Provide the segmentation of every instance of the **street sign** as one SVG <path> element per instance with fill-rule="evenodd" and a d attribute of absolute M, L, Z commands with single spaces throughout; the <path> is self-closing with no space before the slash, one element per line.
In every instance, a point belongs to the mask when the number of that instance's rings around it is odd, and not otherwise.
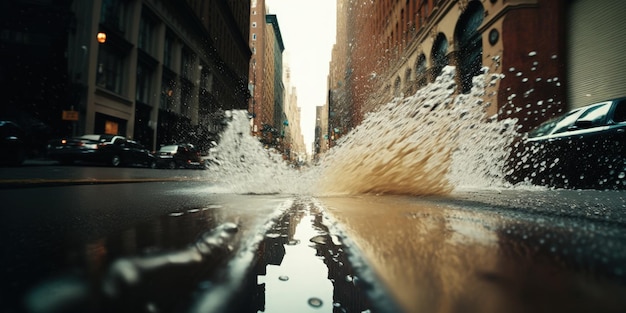
<path fill-rule="evenodd" d="M 78 111 L 70 110 L 66 110 L 62 111 L 62 118 L 63 120 L 72 121 L 78 121 L 79 119 L 79 115 Z"/>

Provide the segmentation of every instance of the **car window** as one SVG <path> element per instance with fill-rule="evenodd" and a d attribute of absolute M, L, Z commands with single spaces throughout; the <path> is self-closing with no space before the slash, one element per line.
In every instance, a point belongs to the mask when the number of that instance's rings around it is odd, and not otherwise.
<path fill-rule="evenodd" d="M 164 146 L 159 149 L 160 152 L 176 152 L 176 151 L 178 147 L 174 145 L 169 145 L 171 146 Z"/>
<path fill-rule="evenodd" d="M 581 112 L 581 110 L 576 110 L 578 111 L 573 111 L 564 116 L 559 122 L 555 125 L 553 133 L 555 134 L 564 132 L 566 131 L 574 124 Z"/>
<path fill-rule="evenodd" d="M 97 141 L 101 139 L 101 136 L 97 135 L 84 135 L 80 137 L 81 139 L 92 140 Z"/>
<path fill-rule="evenodd" d="M 129 148 L 136 149 L 142 149 L 141 145 L 139 145 L 139 144 L 135 142 L 131 142 L 127 141 L 124 145 Z"/>
<path fill-rule="evenodd" d="M 544 136 L 550 134 L 551 132 L 559 122 L 563 120 L 566 116 L 565 115 L 557 118 L 552 119 L 546 122 L 545 122 L 533 130 L 529 132 L 529 137 L 531 138 Z"/>
<path fill-rule="evenodd" d="M 610 101 L 601 105 L 595 106 L 585 111 L 576 121 L 585 121 L 590 122 L 590 127 L 594 127 L 604 125 L 606 124 L 606 117 L 610 109 L 612 104 Z"/>
<path fill-rule="evenodd" d="M 612 117 L 613 122 L 617 123 L 626 122 L 626 99 L 617 102 L 616 105 L 613 115 L 613 119 Z"/>

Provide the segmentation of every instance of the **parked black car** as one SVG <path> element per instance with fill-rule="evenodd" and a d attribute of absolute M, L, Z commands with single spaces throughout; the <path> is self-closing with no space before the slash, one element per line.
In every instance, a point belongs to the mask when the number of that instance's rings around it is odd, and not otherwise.
<path fill-rule="evenodd" d="M 157 167 L 173 169 L 178 168 L 185 168 L 206 169 L 207 165 L 204 159 L 202 159 L 201 153 L 196 149 L 194 145 L 186 143 L 177 144 L 161 146 L 159 150 L 155 154 L 157 158 Z"/>
<path fill-rule="evenodd" d="M 530 132 L 517 146 L 512 157 L 512 173 L 509 178 L 514 184 L 525 180 L 533 184 L 564 188 L 626 189 L 626 97 L 601 102 L 575 109 L 561 116 L 545 122 Z"/>
<path fill-rule="evenodd" d="M 26 150 L 23 131 L 16 123 L 9 121 L 0 121 L 0 165 L 18 166 L 22 164 L 25 158 Z"/>
<path fill-rule="evenodd" d="M 47 151 L 49 158 L 56 160 L 63 164 L 70 164 L 76 161 L 91 162 L 102 163 L 117 167 L 122 165 L 135 166 L 146 166 L 152 168 L 156 167 L 156 158 L 150 151 L 135 141 L 129 140 L 122 136 L 112 135 L 91 134 L 79 137 L 55 139 L 49 142 Z"/>

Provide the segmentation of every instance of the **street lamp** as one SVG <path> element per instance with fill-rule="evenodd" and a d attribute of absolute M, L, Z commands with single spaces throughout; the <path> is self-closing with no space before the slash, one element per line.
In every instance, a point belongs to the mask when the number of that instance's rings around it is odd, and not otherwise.
<path fill-rule="evenodd" d="M 106 33 L 102 32 L 98 32 L 97 35 L 97 41 L 102 44 L 106 42 Z"/>

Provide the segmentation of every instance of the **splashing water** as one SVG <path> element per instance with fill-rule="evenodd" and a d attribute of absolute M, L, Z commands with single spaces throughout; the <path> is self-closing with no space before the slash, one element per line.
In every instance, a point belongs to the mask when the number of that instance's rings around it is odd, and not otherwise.
<path fill-rule="evenodd" d="M 511 143 L 516 134 L 514 120 L 499 120 L 485 117 L 485 111 L 489 104 L 483 101 L 485 83 L 492 83 L 501 76 L 484 74 L 474 78 L 474 87 L 469 95 L 455 95 L 454 67 L 447 66 L 435 82 L 419 90 L 415 95 L 402 99 L 398 98 L 367 115 L 362 124 L 340 140 L 337 145 L 327 152 L 319 165 L 300 171 L 288 167 L 279 155 L 264 149 L 257 139 L 249 135 L 249 123 L 246 112 L 232 112 L 232 121 L 222 136 L 221 142 L 214 154 L 218 167 L 219 178 L 235 192 L 312 194 L 321 195 L 338 195 L 368 193 L 427 195 L 448 193 L 458 188 L 482 188 L 503 187 L 507 185 L 504 179 L 504 168 Z"/>
<path fill-rule="evenodd" d="M 310 194 L 310 180 L 307 176 L 295 169 L 288 166 L 279 153 L 264 148 L 257 138 L 250 135 L 250 122 L 246 111 L 227 112 L 227 118 L 231 121 L 221 135 L 220 144 L 211 151 L 211 161 L 218 166 L 211 166 L 211 175 L 215 175 L 225 193 L 243 193 L 266 194 L 280 193 L 295 194 Z"/>

